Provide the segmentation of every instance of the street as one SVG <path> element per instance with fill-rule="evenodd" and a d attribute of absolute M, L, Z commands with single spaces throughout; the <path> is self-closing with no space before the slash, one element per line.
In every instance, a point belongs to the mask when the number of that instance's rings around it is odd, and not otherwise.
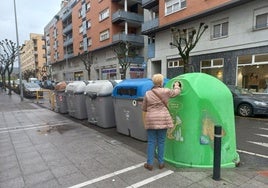
<path fill-rule="evenodd" d="M 237 144 L 237 148 L 240 155 L 241 161 L 241 165 L 242 167 L 251 168 L 256 168 L 267 167 L 268 165 L 268 119 L 265 117 L 260 118 L 256 117 L 257 118 L 252 118 L 236 117 L 236 126 Z"/>
<path fill-rule="evenodd" d="M 88 123 L 87 120 L 78 120 L 71 117 L 67 114 L 56 113 L 50 109 L 49 102 L 45 101 L 27 100 L 21 103 L 17 95 L 8 96 L 0 93 L 0 113 L 1 117 L 0 126 L 0 187 L 11 188 L 25 188 L 23 187 L 36 188 L 51 187 L 55 188 L 110 187 L 118 188 L 123 187 L 144 187 L 142 188 L 151 187 L 158 188 L 168 187 L 172 188 L 181 187 L 212 187 L 267 187 L 268 183 L 267 172 L 267 151 L 263 153 L 265 149 L 256 150 L 252 150 L 252 146 L 249 147 L 245 144 L 252 144 L 252 142 L 262 142 L 257 139 L 244 140 L 243 134 L 248 138 L 252 138 L 255 133 L 259 135 L 260 132 L 252 132 L 242 128 L 244 124 L 250 126 L 253 122 L 262 130 L 266 123 L 266 119 L 259 119 L 253 120 L 249 118 L 238 118 L 237 120 L 237 146 L 241 160 L 240 166 L 236 168 L 221 168 L 221 181 L 216 181 L 212 179 L 212 175 L 213 169 L 191 168 L 176 168 L 171 165 L 167 164 L 165 169 L 159 170 L 156 162 L 153 171 L 149 172 L 142 167 L 146 159 L 146 142 L 140 141 L 128 136 L 117 133 L 116 128 L 111 128 L 105 129 Z"/>
<path fill-rule="evenodd" d="M 268 167 L 268 116 L 245 117 L 235 116 L 236 136 L 237 146 L 237 150 L 239 154 L 240 158 L 240 168 L 250 168 L 258 170 L 262 169 L 264 167 Z M 64 116 L 72 120 L 83 124 L 83 125 L 93 129 L 108 136 L 115 139 L 119 139 L 122 143 L 126 143 L 127 145 L 135 150 L 140 151 L 145 157 L 146 153 L 146 143 L 124 135 L 117 133 L 116 128 L 104 129 L 94 125 L 92 125 L 86 120 L 78 120 L 69 116 L 68 114 L 61 114 Z M 46 93 L 44 99 L 40 101 L 40 106 L 48 108 L 51 106 L 48 101 L 48 93 Z"/>

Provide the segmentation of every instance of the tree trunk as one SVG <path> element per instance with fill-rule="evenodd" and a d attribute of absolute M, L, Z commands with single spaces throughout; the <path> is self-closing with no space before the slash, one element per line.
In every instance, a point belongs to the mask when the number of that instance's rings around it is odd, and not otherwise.
<path fill-rule="evenodd" d="M 184 73 L 189 73 L 189 60 L 190 59 L 186 58 L 182 61 L 184 61 Z"/>
<path fill-rule="evenodd" d="M 8 90 L 8 95 L 11 95 L 12 93 L 11 86 L 10 77 L 11 77 L 9 73 L 8 76 L 8 86 L 9 92 Z"/>

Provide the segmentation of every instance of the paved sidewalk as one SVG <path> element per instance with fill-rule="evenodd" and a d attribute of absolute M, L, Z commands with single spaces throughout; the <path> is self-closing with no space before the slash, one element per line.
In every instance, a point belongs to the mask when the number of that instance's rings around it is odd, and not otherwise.
<path fill-rule="evenodd" d="M 152 172 L 148 171 L 143 168 L 143 164 L 146 160 L 146 153 L 137 147 L 129 145 L 131 137 L 122 139 L 123 135 L 117 134 L 110 135 L 89 126 L 84 125 L 63 115 L 42 107 L 26 99 L 22 103 L 19 96 L 15 94 L 9 96 L 4 92 L 0 92 L 0 188 L 63 188 L 72 187 L 103 188 L 144 187 L 165 188 L 188 187 L 186 188 L 230 187 L 263 188 L 268 187 L 267 167 L 265 167 L 261 170 L 242 168 L 221 169 L 221 181 L 214 181 L 212 178 L 213 169 L 177 168 L 168 165 L 163 170 L 159 170 L 156 166 Z"/>

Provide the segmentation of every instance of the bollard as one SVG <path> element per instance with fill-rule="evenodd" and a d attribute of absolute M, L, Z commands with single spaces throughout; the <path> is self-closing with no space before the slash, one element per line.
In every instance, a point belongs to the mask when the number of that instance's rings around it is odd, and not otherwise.
<path fill-rule="evenodd" d="M 220 174 L 221 158 L 221 147 L 222 127 L 218 125 L 215 125 L 214 130 L 214 153 L 213 170 L 213 179 L 217 181 L 220 180 Z"/>

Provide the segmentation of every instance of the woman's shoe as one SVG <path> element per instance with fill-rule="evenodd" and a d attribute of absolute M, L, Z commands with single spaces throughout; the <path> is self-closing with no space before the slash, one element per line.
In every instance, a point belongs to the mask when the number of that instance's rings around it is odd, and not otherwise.
<path fill-rule="evenodd" d="M 163 164 L 159 164 L 159 169 L 163 169 L 165 166 L 164 162 Z"/>
<path fill-rule="evenodd" d="M 150 171 L 154 170 L 153 169 L 153 166 L 146 163 L 144 164 L 144 168 L 145 168 Z"/>

